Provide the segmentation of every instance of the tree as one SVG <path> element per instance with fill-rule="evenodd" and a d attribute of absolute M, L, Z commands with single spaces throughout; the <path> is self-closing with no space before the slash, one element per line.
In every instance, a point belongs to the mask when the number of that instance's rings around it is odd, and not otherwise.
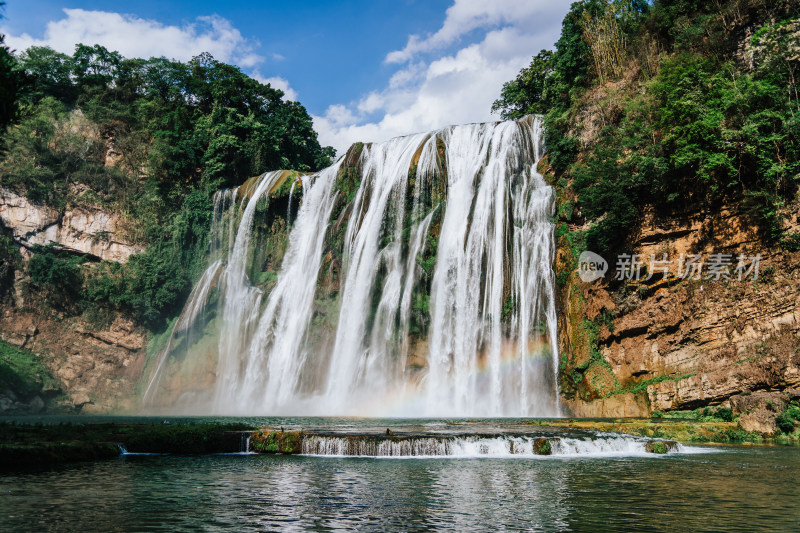
<path fill-rule="evenodd" d="M 5 44 L 4 41 L 5 36 L 0 33 L 0 131 L 3 131 L 9 125 L 15 122 L 19 116 L 19 98 L 24 89 L 28 84 L 28 80 L 23 71 L 19 69 L 16 59 Z M 0 9 L 4 6 L 5 2 L 0 1 Z"/>
<path fill-rule="evenodd" d="M 499 111 L 503 119 L 515 119 L 531 113 L 543 114 L 547 112 L 547 103 L 546 96 L 549 78 L 553 72 L 553 52 L 548 50 L 541 50 L 532 60 L 531 64 L 527 67 L 523 68 L 515 79 L 504 84 L 501 93 L 501 97 L 493 103 L 491 110 L 493 113 Z"/>

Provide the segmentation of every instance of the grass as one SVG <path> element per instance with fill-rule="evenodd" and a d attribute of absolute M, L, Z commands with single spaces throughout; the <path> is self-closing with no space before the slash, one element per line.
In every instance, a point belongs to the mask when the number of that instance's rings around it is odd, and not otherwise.
<path fill-rule="evenodd" d="M 800 444 L 800 431 L 790 435 L 778 434 L 772 437 L 765 437 L 758 433 L 744 431 L 737 422 L 730 422 L 718 420 L 668 419 L 625 418 L 607 420 L 585 419 L 550 420 L 528 420 L 526 424 L 619 433 L 697 444 L 703 443 L 730 444 L 769 444 L 796 445 Z"/>
<path fill-rule="evenodd" d="M 44 389 L 54 390 L 59 389 L 59 384 L 48 369 L 43 365 L 37 356 L 28 351 L 20 349 L 4 341 L 0 341 L 0 388 L 8 388 L 20 396 L 27 397 L 34 396 Z"/>
<path fill-rule="evenodd" d="M 609 396 L 611 395 L 627 393 L 633 393 L 635 394 L 646 390 L 648 386 L 659 383 L 666 382 L 676 382 L 695 376 L 695 373 L 690 373 L 677 376 L 661 375 L 624 388 L 620 388 L 612 392 Z"/>

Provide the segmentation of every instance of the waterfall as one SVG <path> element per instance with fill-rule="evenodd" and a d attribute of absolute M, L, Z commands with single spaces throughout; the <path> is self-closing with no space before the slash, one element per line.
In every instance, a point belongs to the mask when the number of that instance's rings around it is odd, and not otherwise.
<path fill-rule="evenodd" d="M 681 453 L 688 450 L 673 441 L 660 441 L 633 436 L 608 434 L 582 438 L 576 437 L 488 436 L 380 438 L 357 436 L 305 436 L 302 441 L 302 451 L 303 455 L 367 457 L 503 457 L 511 458 L 574 457 L 613 457 L 650 456 L 653 452 L 647 448 L 649 443 L 662 442 L 668 453 Z M 548 444 L 545 454 L 535 445 L 546 440 Z"/>
<path fill-rule="evenodd" d="M 465 125 L 353 147 L 333 166 L 311 175 L 282 171 L 271 172 L 216 195 L 210 266 L 196 286 L 155 368 L 144 396 L 146 407 L 176 411 L 209 410 L 219 414 L 275 414 L 437 416 L 558 416 L 554 256 L 553 191 L 536 170 L 543 151 L 540 119 L 528 117 L 518 121 Z M 209 383 L 204 395 L 198 386 L 187 396 L 185 383 L 193 379 Z M 173 337 L 181 336 L 182 356 L 176 352 Z"/>

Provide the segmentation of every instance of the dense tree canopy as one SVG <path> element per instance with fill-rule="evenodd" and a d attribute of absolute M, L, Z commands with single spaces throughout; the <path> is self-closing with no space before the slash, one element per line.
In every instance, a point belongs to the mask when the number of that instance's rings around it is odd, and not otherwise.
<path fill-rule="evenodd" d="M 144 162 L 148 182 L 165 200 L 174 204 L 196 186 L 208 191 L 240 183 L 252 175 L 279 168 L 315 170 L 330 163 L 333 149 L 320 147 L 309 116 L 300 103 L 284 101 L 282 92 L 249 77 L 234 66 L 219 62 L 206 53 L 186 63 L 159 58 L 128 59 L 99 45 L 90 46 L 79 44 L 71 57 L 43 47 L 32 47 L 19 56 L 20 67 L 35 79 L 35 87 L 21 100 L 28 110 L 24 120 L 36 122 L 45 114 L 58 123 L 77 110 L 100 128 L 104 137 L 111 140 L 123 157 L 145 156 L 145 161 L 127 161 L 138 166 Z M 124 150 L 125 145 L 147 145 L 147 154 L 137 154 Z M 35 179 L 27 184 L 33 188 L 52 189 L 52 183 Z M 57 191 L 38 195 L 45 200 L 59 195 Z"/>
<path fill-rule="evenodd" d="M 20 94 L 24 89 L 28 82 L 27 78 L 19 67 L 16 60 L 4 42 L 4 35 L 0 34 L 0 132 L 4 131 L 7 126 L 16 121 L 19 114 L 19 101 Z M 4 8 L 5 2 L 0 2 L 0 9 Z M 0 19 L 3 17 L 0 12 Z"/>
<path fill-rule="evenodd" d="M 149 326 L 159 330 L 178 309 L 205 263 L 212 194 L 220 188 L 238 185 L 251 176 L 282 168 L 311 171 L 330 165 L 334 150 L 320 146 L 309 115 L 300 103 L 283 100 L 284 93 L 245 75 L 239 68 L 215 60 L 205 53 L 186 63 L 160 58 L 128 59 L 101 46 L 79 44 L 71 56 L 43 47 L 32 47 L 15 57 L 0 47 L 0 97 L 15 106 L 0 109 L 6 122 L 18 114 L 19 121 L 3 136 L 7 150 L 0 160 L 0 186 L 15 189 L 32 200 L 60 208 L 75 202 L 93 202 L 123 215 L 129 238 L 148 247 L 123 265 L 108 263 L 77 269 L 83 258 L 70 258 L 54 248 L 37 248 L 28 265 L 31 285 L 51 307 L 57 302 L 69 302 L 72 309 L 86 309 L 96 316 L 102 309 L 115 308 L 127 311 Z M 23 92 L 7 93 L 4 76 L 10 71 L 32 81 Z M 65 287 L 63 273 L 71 275 Z"/>
<path fill-rule="evenodd" d="M 577 210 L 590 224 L 585 236 L 589 249 L 611 253 L 621 248 L 646 204 L 668 209 L 733 201 L 752 214 L 766 235 L 792 249 L 800 244 L 800 237 L 782 230 L 780 207 L 794 198 L 800 184 L 800 101 L 797 90 L 797 77 L 800 72 L 800 5 L 789 0 L 723 0 L 712 2 L 697 0 L 583 0 L 572 4 L 554 51 L 541 51 L 515 79 L 505 84 L 492 109 L 508 119 L 531 113 L 546 114 L 546 143 L 554 170 L 577 198 Z"/>

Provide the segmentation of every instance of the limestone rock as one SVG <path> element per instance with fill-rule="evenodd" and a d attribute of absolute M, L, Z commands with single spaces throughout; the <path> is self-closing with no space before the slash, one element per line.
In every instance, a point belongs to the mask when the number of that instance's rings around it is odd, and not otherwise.
<path fill-rule="evenodd" d="M 632 235 L 631 253 L 642 254 L 646 263 L 652 253 L 658 259 L 667 254 L 673 276 L 667 282 L 651 280 L 645 283 L 612 286 L 601 280 L 589 289 L 579 281 L 571 281 L 560 293 L 562 316 L 559 321 L 559 347 L 568 364 L 561 375 L 581 385 L 580 394 L 568 392 L 565 404 L 575 416 L 645 416 L 653 410 L 683 410 L 722 404 L 744 391 L 783 391 L 800 387 L 800 273 L 800 252 L 788 253 L 768 248 L 756 231 L 756 226 L 735 207 L 718 210 L 698 210 L 664 216 L 647 212 L 637 232 Z M 607 308 L 608 294 L 614 301 L 614 318 L 610 326 L 599 324 L 598 347 L 621 389 L 643 384 L 640 403 L 645 405 L 637 415 L 627 415 L 632 402 L 608 396 L 607 382 L 596 380 L 577 381 L 574 376 L 579 373 L 586 377 L 591 369 L 581 335 L 575 333 L 582 320 L 598 316 L 601 309 Z M 712 253 L 729 253 L 734 264 L 739 253 L 750 257 L 761 254 L 759 279 L 704 279 L 690 281 L 675 277 L 681 254 L 702 254 L 706 262 Z M 584 296 L 580 309 L 575 308 L 575 298 L 569 298 L 579 288 Z"/>
<path fill-rule="evenodd" d="M 4 226 L 10 229 L 16 242 L 26 247 L 37 244 L 41 245 L 54 244 L 63 249 L 92 256 L 102 260 L 125 262 L 130 255 L 143 251 L 143 247 L 132 243 L 123 237 L 120 216 L 89 205 L 70 205 L 60 217 L 56 210 L 50 207 L 36 204 L 24 197 L 6 189 L 0 189 L 0 220 Z"/>
<path fill-rule="evenodd" d="M 773 435 L 777 430 L 777 425 L 775 419 L 776 413 L 766 409 L 759 409 L 741 415 L 739 421 L 740 426 L 746 431 L 760 433 L 766 435 Z"/>
<path fill-rule="evenodd" d="M 625 393 L 614 395 L 589 402 L 577 401 L 567 401 L 565 405 L 572 416 L 589 418 L 624 417 L 644 417 L 649 416 L 649 411 L 647 403 L 643 397 L 630 393 Z"/>
<path fill-rule="evenodd" d="M 533 444 L 533 450 L 535 454 L 540 455 L 552 455 L 552 447 L 550 441 L 546 438 L 542 437 L 535 440 Z"/>
<path fill-rule="evenodd" d="M 43 399 L 53 398 L 62 391 L 69 399 L 68 405 L 86 412 L 107 412 L 111 410 L 129 410 L 136 407 L 135 386 L 142 374 L 146 357 L 147 332 L 127 318 L 117 315 L 108 328 L 99 330 L 91 327 L 80 319 L 67 321 L 52 320 L 42 316 L 33 310 L 8 306 L 0 318 L 0 336 L 8 342 L 13 342 L 36 354 L 59 382 L 59 389 L 43 389 L 40 393 Z M 5 402 L 0 391 L 0 412 Z"/>
<path fill-rule="evenodd" d="M 86 392 L 79 392 L 74 394 L 72 398 L 73 403 L 75 407 L 79 409 L 92 402 L 89 396 Z"/>
<path fill-rule="evenodd" d="M 675 441 L 665 441 L 657 440 L 655 441 L 650 441 L 645 444 L 645 449 L 648 453 L 661 454 L 665 454 L 669 452 L 677 450 L 679 448 L 679 444 Z"/>
<path fill-rule="evenodd" d="M 760 410 L 772 411 L 775 415 L 782 412 L 787 408 L 789 396 L 775 392 L 766 392 L 760 391 L 745 395 L 741 394 L 730 397 L 730 406 L 734 414 L 742 414 L 753 411 Z"/>

